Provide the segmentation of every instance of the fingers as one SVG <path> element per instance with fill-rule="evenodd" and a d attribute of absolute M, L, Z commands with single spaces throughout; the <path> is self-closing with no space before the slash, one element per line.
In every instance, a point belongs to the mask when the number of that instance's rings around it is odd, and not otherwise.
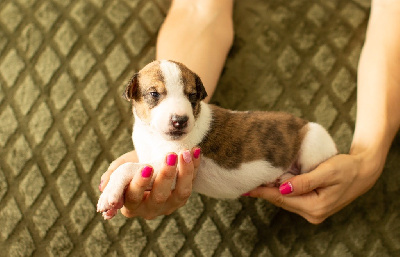
<path fill-rule="evenodd" d="M 153 168 L 150 166 L 144 166 L 140 171 L 136 173 L 125 192 L 125 199 L 124 208 L 126 208 L 127 214 L 128 216 L 132 216 L 134 211 L 142 202 L 145 190 L 151 185 L 151 181 L 153 173 Z"/>
<path fill-rule="evenodd" d="M 201 148 L 197 147 L 196 147 L 192 149 L 193 162 L 194 170 L 193 179 L 195 179 L 197 174 L 197 172 L 200 166 L 200 160 L 201 152 Z"/>
<path fill-rule="evenodd" d="M 178 168 L 177 180 L 175 188 L 172 193 L 172 195 L 168 201 L 169 208 L 174 210 L 179 207 L 185 204 L 187 200 L 190 196 L 192 191 L 192 186 L 194 174 L 194 161 L 199 162 L 199 155 L 197 159 L 194 158 L 194 151 L 186 150 L 179 155 Z"/>
<path fill-rule="evenodd" d="M 302 195 L 311 192 L 316 189 L 334 185 L 338 183 L 335 175 L 335 169 L 331 167 L 328 163 L 323 163 L 311 172 L 302 174 L 297 176 L 295 176 L 283 183 L 279 188 L 280 193 L 283 195 L 288 195 L 293 196 Z"/>
<path fill-rule="evenodd" d="M 161 209 L 170 196 L 171 194 L 171 189 L 176 177 L 178 157 L 175 153 L 171 153 L 167 155 L 164 165 L 158 174 L 154 181 L 152 189 L 147 199 L 147 209 L 156 212 Z"/>
<path fill-rule="evenodd" d="M 108 184 L 111 174 L 121 165 L 127 162 L 137 162 L 138 158 L 137 157 L 136 151 L 131 151 L 124 154 L 115 160 L 111 163 L 108 169 L 101 177 L 101 181 L 99 186 L 99 190 L 102 191 L 103 191 L 107 184 Z"/>
<path fill-rule="evenodd" d="M 153 219 L 160 215 L 168 215 L 186 203 L 191 194 L 193 181 L 196 172 L 200 165 L 200 158 L 201 152 L 200 148 L 196 147 L 191 150 L 193 151 L 186 150 L 178 155 L 171 153 L 167 155 L 164 165 L 155 178 L 151 191 L 146 191 L 151 182 L 154 171 L 152 169 L 150 177 L 145 176 L 144 169 L 136 174 L 126 191 L 125 196 L 125 204 L 121 211 L 124 216 L 129 217 L 141 216 L 146 219 Z M 176 179 L 175 189 L 171 191 L 173 185 Z"/>
<path fill-rule="evenodd" d="M 322 222 L 329 216 L 327 211 L 320 206 L 328 206 L 325 204 L 320 204 L 321 199 L 320 195 L 316 191 L 312 191 L 303 195 L 299 196 L 286 196 L 281 194 L 277 188 L 267 187 L 259 187 L 247 193 L 251 197 L 262 198 L 270 202 L 275 205 L 284 209 L 291 212 L 296 213 L 303 217 L 308 221 L 313 224 L 318 224 Z"/>

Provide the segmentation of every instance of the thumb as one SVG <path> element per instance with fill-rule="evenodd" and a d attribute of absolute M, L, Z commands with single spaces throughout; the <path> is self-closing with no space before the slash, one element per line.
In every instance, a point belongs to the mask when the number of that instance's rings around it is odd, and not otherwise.
<path fill-rule="evenodd" d="M 282 195 L 294 196 L 301 195 L 311 192 L 316 189 L 324 187 L 329 186 L 332 181 L 328 179 L 330 171 L 323 166 L 325 165 L 321 165 L 314 170 L 310 172 L 295 176 L 281 184 L 279 190 Z"/>

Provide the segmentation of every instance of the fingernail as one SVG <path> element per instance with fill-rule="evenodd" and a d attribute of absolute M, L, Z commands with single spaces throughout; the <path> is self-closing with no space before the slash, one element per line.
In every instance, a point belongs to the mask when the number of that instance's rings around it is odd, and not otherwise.
<path fill-rule="evenodd" d="M 285 182 L 287 183 L 282 184 L 279 188 L 280 193 L 283 195 L 289 194 L 293 192 L 293 185 L 289 182 Z"/>
<path fill-rule="evenodd" d="M 166 161 L 167 165 L 171 166 L 175 166 L 177 159 L 177 155 L 175 154 L 170 154 L 169 156 L 168 154 Z"/>
<path fill-rule="evenodd" d="M 194 151 L 193 155 L 195 159 L 198 159 L 199 158 L 201 153 L 201 149 L 200 148 L 196 148 Z"/>
<path fill-rule="evenodd" d="M 143 168 L 141 173 L 142 177 L 147 178 L 151 176 L 153 169 L 152 167 L 147 166 Z"/>
<path fill-rule="evenodd" d="M 101 191 L 101 187 L 102 187 L 103 180 L 102 179 L 99 185 L 99 191 Z"/>
<path fill-rule="evenodd" d="M 184 161 L 187 163 L 190 163 L 192 161 L 191 152 L 187 150 L 182 153 Z"/>

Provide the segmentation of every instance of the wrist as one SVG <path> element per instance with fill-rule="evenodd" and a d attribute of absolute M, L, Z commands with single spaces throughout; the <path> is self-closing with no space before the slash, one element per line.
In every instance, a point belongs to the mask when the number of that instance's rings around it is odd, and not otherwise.
<path fill-rule="evenodd" d="M 385 146 L 385 144 L 377 142 L 369 145 L 364 142 L 360 142 L 354 139 L 350 151 L 350 155 L 357 159 L 359 170 L 359 175 L 360 179 L 364 179 L 367 181 L 373 181 L 373 184 L 378 179 L 383 170 L 389 148 Z"/>

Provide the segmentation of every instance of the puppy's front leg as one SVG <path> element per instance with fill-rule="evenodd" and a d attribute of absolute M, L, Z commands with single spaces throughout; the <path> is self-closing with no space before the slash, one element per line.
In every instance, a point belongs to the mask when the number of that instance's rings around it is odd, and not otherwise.
<path fill-rule="evenodd" d="M 124 203 L 124 192 L 126 188 L 129 184 L 135 175 L 143 165 L 136 163 L 130 163 L 125 163 L 118 167 L 112 174 L 108 183 L 100 197 L 97 206 L 97 212 L 101 212 L 105 220 L 106 219 L 110 219 L 116 215 L 118 210 L 122 208 Z"/>

